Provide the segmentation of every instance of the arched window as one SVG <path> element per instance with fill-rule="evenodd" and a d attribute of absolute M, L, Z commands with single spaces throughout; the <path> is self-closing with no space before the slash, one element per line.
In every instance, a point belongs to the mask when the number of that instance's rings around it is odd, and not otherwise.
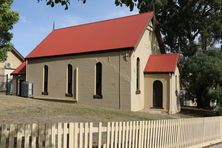
<path fill-rule="evenodd" d="M 163 85 L 161 81 L 157 80 L 155 82 L 154 80 L 153 87 L 153 107 L 156 108 L 162 108 L 163 106 Z"/>
<path fill-rule="evenodd" d="M 137 58 L 136 63 L 136 94 L 139 94 L 140 92 L 140 60 L 141 59 Z"/>
<path fill-rule="evenodd" d="M 96 65 L 96 96 L 95 94 L 94 98 L 102 98 L 102 65 L 99 61 Z"/>
<path fill-rule="evenodd" d="M 73 94 L 73 68 L 71 64 L 68 65 L 67 76 L 67 92 L 66 96 L 70 96 L 70 98 Z"/>
<path fill-rule="evenodd" d="M 45 95 L 48 95 L 48 66 L 46 65 L 44 66 L 43 75 L 43 93 L 41 94 Z"/>

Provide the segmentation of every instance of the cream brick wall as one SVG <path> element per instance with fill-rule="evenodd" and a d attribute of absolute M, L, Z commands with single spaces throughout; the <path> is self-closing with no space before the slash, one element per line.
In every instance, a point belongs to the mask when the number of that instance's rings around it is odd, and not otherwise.
<path fill-rule="evenodd" d="M 180 104 L 178 96 L 176 94 L 176 90 L 179 96 L 180 90 L 180 77 L 179 70 L 177 67 L 176 70 L 174 74 L 172 74 L 172 90 L 168 90 L 171 92 L 172 92 L 172 105 L 171 112 L 172 114 L 176 113 L 180 111 Z"/>
<path fill-rule="evenodd" d="M 156 38 L 156 37 L 154 34 L 152 26 L 152 23 L 150 23 L 144 33 L 141 39 L 133 53 L 131 59 L 131 76 L 132 74 L 131 83 L 131 96 L 132 100 L 131 106 L 131 110 L 134 111 L 142 110 L 144 107 L 144 70 L 148 60 L 149 56 L 149 55 L 154 54 L 160 53 L 160 52 Z M 141 93 L 140 94 L 136 94 L 136 62 L 138 56 L 140 59 L 140 89 Z"/>
<path fill-rule="evenodd" d="M 125 51 L 123 50 L 118 52 L 114 52 L 98 53 L 68 56 L 59 57 L 55 57 L 36 59 L 32 59 L 28 60 L 27 72 L 27 80 L 34 83 L 34 97 L 39 98 L 47 98 L 69 100 L 74 100 L 74 97 L 70 98 L 65 96 L 66 90 L 66 72 L 68 63 L 73 65 L 73 69 L 78 68 L 78 103 L 83 104 L 94 105 L 98 106 L 109 107 L 119 109 L 119 105 L 122 110 L 130 110 L 131 103 L 130 98 L 131 100 L 130 92 L 131 86 L 130 82 L 131 76 L 131 64 L 130 55 L 132 50 Z M 97 62 L 102 62 L 102 91 L 103 99 L 94 99 L 93 97 L 95 90 L 95 66 Z M 48 89 L 48 95 L 46 96 L 42 95 L 43 85 L 43 69 L 44 65 L 48 65 L 49 76 Z M 129 55 L 127 59 L 125 55 Z"/>

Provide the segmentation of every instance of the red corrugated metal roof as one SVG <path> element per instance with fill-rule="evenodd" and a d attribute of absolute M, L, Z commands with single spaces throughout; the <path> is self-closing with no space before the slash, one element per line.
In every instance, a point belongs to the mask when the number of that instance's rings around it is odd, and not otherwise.
<path fill-rule="evenodd" d="M 151 20 L 153 16 L 153 12 L 148 12 L 150 13 L 146 13 L 119 18 L 98 22 L 92 23 L 76 26 L 59 29 L 54 30 L 26 57 L 29 58 L 33 58 L 63 55 L 81 53 L 100 51 L 118 49 L 135 47 L 140 39 L 144 32 L 145 28 Z"/>
<path fill-rule="evenodd" d="M 24 75 L 26 72 L 26 62 L 23 62 L 20 66 L 11 73 L 11 75 Z"/>
<path fill-rule="evenodd" d="M 158 54 L 154 55 L 150 55 L 150 56 L 146 65 L 144 72 L 150 73 L 161 72 L 159 73 L 170 72 L 168 73 L 172 72 L 175 72 L 179 58 L 179 54 Z"/>

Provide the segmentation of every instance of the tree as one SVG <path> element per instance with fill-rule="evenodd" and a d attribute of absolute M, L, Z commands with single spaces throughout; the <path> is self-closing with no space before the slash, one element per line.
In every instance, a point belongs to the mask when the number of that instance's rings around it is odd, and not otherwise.
<path fill-rule="evenodd" d="M 216 92 L 211 90 L 220 90 L 222 87 L 222 61 L 221 56 L 222 58 L 222 52 L 218 51 L 209 51 L 206 53 L 199 53 L 192 57 L 184 61 L 182 71 L 182 77 L 184 84 L 184 86 L 188 93 L 188 97 L 192 99 L 197 97 L 197 101 L 198 107 L 209 107 L 209 103 L 210 99 L 219 99 L 214 97 Z"/>
<path fill-rule="evenodd" d="M 153 4 L 154 0 L 139 0 L 137 7 L 140 9 L 140 13 L 152 10 L 155 11 L 156 17 L 159 23 L 158 24 L 161 30 L 161 31 L 165 45 L 173 52 L 181 52 L 185 56 L 191 56 L 195 54 L 199 50 L 206 51 L 207 47 L 222 39 L 222 11 L 221 13 L 222 7 L 222 0 L 191 0 L 193 1 L 187 0 L 157 0 Z M 122 0 L 123 3 L 126 3 L 127 0 Z"/>
<path fill-rule="evenodd" d="M 13 1 L 14 0 L 1 0 L 0 3 L 0 62 L 6 60 L 7 56 L 7 51 L 9 51 L 10 50 L 12 45 L 10 44 L 11 38 L 12 40 L 13 35 L 10 31 L 13 27 L 14 24 L 18 21 L 19 17 L 18 13 L 12 10 L 11 9 L 11 5 Z"/>
<path fill-rule="evenodd" d="M 216 41 L 219 43 L 222 39 L 222 0 L 161 0 L 115 0 L 115 4 L 118 6 L 126 5 L 128 7 L 132 10 L 137 7 L 141 13 L 149 11 L 155 11 L 156 16 L 164 42 L 167 48 L 173 52 L 180 52 L 186 56 L 191 56 L 195 54 L 199 50 L 206 51 L 208 47 L 213 45 Z M 69 0 L 46 0 L 48 5 L 54 6 L 56 4 L 63 4 L 67 10 L 70 2 Z M 85 4 L 86 0 L 80 0 Z"/>

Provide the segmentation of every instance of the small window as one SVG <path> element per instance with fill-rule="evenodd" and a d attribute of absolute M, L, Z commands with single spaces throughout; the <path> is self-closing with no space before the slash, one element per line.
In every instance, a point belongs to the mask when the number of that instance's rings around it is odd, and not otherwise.
<path fill-rule="evenodd" d="M 137 58 L 136 65 L 136 94 L 140 94 L 141 93 L 140 88 L 140 60 L 141 59 Z"/>
<path fill-rule="evenodd" d="M 67 91 L 66 96 L 68 97 L 72 97 L 73 95 L 73 89 L 72 91 L 73 85 L 73 68 L 71 64 L 68 65 L 67 76 Z"/>
<path fill-rule="evenodd" d="M 43 90 L 42 94 L 44 95 L 48 95 L 48 66 L 46 65 L 44 66 L 43 75 Z"/>
<path fill-rule="evenodd" d="M 99 61 L 96 65 L 96 95 L 94 95 L 94 98 L 102 98 L 102 65 Z"/>

